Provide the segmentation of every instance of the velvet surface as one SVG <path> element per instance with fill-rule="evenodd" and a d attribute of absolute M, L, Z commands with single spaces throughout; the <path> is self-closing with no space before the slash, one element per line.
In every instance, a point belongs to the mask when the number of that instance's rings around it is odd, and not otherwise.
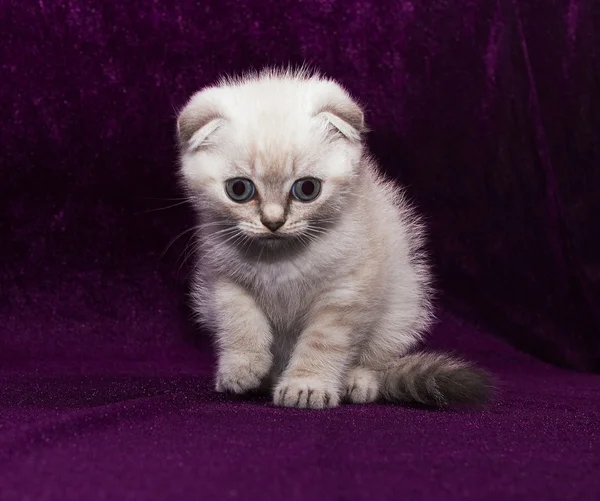
<path fill-rule="evenodd" d="M 0 427 L 0 499 L 305 499 L 324 497 L 335 499 L 600 499 L 600 441 L 600 139 L 600 10 L 595 0 L 332 0 L 123 2 L 0 0 Z M 388 173 L 404 183 L 428 220 L 440 299 L 440 319 L 429 344 L 469 356 L 497 373 L 502 383 L 499 399 L 486 410 L 444 413 L 390 405 L 346 406 L 326 413 L 275 409 L 264 399 L 232 399 L 211 391 L 212 352 L 206 335 L 191 325 L 185 297 L 190 252 L 187 235 L 167 244 L 192 224 L 190 209 L 180 203 L 175 177 L 174 117 L 189 95 L 218 76 L 259 66 L 306 61 L 339 80 L 366 106 L 371 149 Z"/>

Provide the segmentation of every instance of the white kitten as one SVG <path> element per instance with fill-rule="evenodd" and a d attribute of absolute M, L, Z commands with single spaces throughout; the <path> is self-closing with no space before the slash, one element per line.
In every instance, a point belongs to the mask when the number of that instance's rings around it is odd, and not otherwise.
<path fill-rule="evenodd" d="M 411 353 L 432 323 L 430 277 L 423 249 L 423 229 L 397 186 L 381 177 L 373 161 L 367 156 L 362 139 L 365 128 L 362 110 L 337 83 L 305 72 L 268 71 L 234 80 L 225 80 L 194 95 L 179 116 L 178 128 L 181 150 L 181 172 L 184 185 L 202 221 L 197 232 L 201 247 L 192 296 L 194 309 L 215 333 L 219 355 L 216 390 L 242 393 L 262 387 L 272 387 L 275 405 L 314 408 L 336 407 L 343 398 L 354 403 L 370 402 L 380 398 L 444 406 L 456 402 L 483 402 L 489 395 L 489 379 L 486 373 L 465 362 L 442 354 Z"/>

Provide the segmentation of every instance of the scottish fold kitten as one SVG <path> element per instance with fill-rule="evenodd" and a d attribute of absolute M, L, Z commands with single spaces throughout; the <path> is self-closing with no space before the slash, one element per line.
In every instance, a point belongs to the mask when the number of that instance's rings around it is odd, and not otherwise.
<path fill-rule="evenodd" d="M 430 276 L 423 244 L 423 228 L 399 187 L 383 177 L 365 150 L 363 135 L 366 129 L 361 108 L 340 85 L 331 80 L 302 71 L 270 70 L 236 79 L 226 79 L 195 94 L 181 112 L 178 121 L 182 182 L 201 219 L 197 230 L 200 250 L 194 273 L 193 308 L 214 333 L 218 352 L 216 390 L 238 394 L 268 387 L 277 406 L 320 409 L 334 407 L 343 402 L 364 403 L 382 399 L 436 405 L 485 402 L 490 392 L 487 373 L 449 355 L 414 351 L 432 323 Z"/>

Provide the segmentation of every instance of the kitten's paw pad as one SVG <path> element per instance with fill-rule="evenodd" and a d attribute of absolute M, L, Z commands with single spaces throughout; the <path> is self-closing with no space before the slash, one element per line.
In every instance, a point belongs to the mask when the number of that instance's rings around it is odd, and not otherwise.
<path fill-rule="evenodd" d="M 350 402 L 360 404 L 373 402 L 379 398 L 379 383 L 375 374 L 375 373 L 367 369 L 359 368 L 355 368 L 349 374 L 345 398 Z"/>
<path fill-rule="evenodd" d="M 269 371 L 271 364 L 270 360 L 265 357 L 252 357 L 239 355 L 234 357 L 227 357 L 219 361 L 219 366 L 216 377 L 216 391 L 242 394 L 259 388 L 262 381 Z"/>
<path fill-rule="evenodd" d="M 274 402 L 276 406 L 316 409 L 320 409 L 337 407 L 340 403 L 337 389 L 315 379 L 308 379 L 290 378 L 285 379 L 276 386 L 274 393 Z"/>

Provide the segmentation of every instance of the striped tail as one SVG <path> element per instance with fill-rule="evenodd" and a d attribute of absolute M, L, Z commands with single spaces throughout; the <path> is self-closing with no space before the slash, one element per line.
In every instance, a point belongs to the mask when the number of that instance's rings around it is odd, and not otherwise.
<path fill-rule="evenodd" d="M 484 404 L 491 398 L 493 389 L 492 378 L 489 373 L 463 360 L 445 354 L 421 352 L 407 355 L 398 360 L 396 364 L 388 368 L 383 376 L 382 392 L 385 399 L 392 401 L 412 402 L 430 406 L 445 407 L 455 404 Z"/>

